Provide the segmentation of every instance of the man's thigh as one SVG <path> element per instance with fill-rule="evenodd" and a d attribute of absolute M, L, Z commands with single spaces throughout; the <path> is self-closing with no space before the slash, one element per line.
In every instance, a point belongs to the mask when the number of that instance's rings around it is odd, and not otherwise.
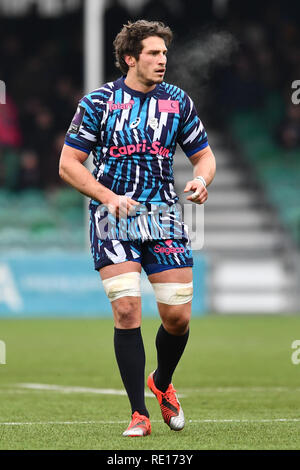
<path fill-rule="evenodd" d="M 148 275 L 148 278 L 151 283 L 189 283 L 193 281 L 193 276 L 192 267 L 183 267 L 179 268 L 172 268 L 151 274 Z"/>
<path fill-rule="evenodd" d="M 107 265 L 100 269 L 99 270 L 100 275 L 102 280 L 106 280 L 106 279 L 126 273 L 133 272 L 141 273 L 141 264 L 137 262 L 129 261 L 123 261 L 125 262 L 120 262 L 120 263 Z"/>
<path fill-rule="evenodd" d="M 141 310 L 140 281 L 141 265 L 139 255 L 139 248 L 138 244 L 126 241 L 110 240 L 106 241 L 98 240 L 96 248 L 93 253 L 96 270 L 98 268 L 106 294 L 111 303 L 116 328 L 135 328 L 141 325 Z"/>
<path fill-rule="evenodd" d="M 149 242 L 143 245 L 142 254 L 142 265 L 145 270 L 152 285 L 156 299 L 159 313 L 163 324 L 165 328 L 170 334 L 181 335 L 187 332 L 191 314 L 191 309 L 193 289 L 193 275 L 192 270 L 193 262 L 192 253 L 189 241 L 185 240 L 162 240 L 154 242 Z"/>
<path fill-rule="evenodd" d="M 192 272 L 193 261 L 190 241 L 185 239 L 176 239 L 172 240 L 162 240 L 150 241 L 142 244 L 142 266 L 147 274 L 149 280 L 152 284 L 160 313 L 167 311 L 169 312 L 183 310 L 190 311 L 190 305 L 184 304 L 191 304 L 192 294 L 193 289 L 192 284 L 193 277 Z"/>

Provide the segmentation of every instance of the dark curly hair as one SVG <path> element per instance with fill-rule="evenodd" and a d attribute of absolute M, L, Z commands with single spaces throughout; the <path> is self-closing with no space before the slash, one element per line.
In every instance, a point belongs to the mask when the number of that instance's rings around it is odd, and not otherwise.
<path fill-rule="evenodd" d="M 124 59 L 125 55 L 129 55 L 135 57 L 137 60 L 142 50 L 142 40 L 143 40 L 151 36 L 157 36 L 163 39 L 167 47 L 169 46 L 173 38 L 173 34 L 170 28 L 163 23 L 158 21 L 149 21 L 141 19 L 135 22 L 128 21 L 123 27 L 116 37 L 113 43 L 114 47 L 116 61 L 115 64 L 125 76 L 128 71 L 128 66 Z"/>

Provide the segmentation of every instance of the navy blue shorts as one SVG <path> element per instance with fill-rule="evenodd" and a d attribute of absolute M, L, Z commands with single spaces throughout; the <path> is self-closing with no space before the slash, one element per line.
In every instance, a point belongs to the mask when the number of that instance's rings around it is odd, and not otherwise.
<path fill-rule="evenodd" d="M 91 250 L 94 260 L 95 270 L 99 270 L 105 266 L 121 263 L 127 261 L 134 261 L 140 263 L 147 275 L 175 268 L 188 267 L 193 267 L 193 259 L 190 241 L 185 239 L 161 240 L 150 240 L 146 241 L 134 240 L 100 240 L 97 236 L 95 224 L 91 222 L 90 227 Z"/>

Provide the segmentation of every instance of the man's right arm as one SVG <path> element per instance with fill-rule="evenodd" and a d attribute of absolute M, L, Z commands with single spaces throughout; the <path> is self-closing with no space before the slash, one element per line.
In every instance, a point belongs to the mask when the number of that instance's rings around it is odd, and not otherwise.
<path fill-rule="evenodd" d="M 65 144 L 62 150 L 59 163 L 59 174 L 62 179 L 83 194 L 89 197 L 105 204 L 109 202 L 110 198 L 114 193 L 97 181 L 87 168 L 84 166 L 84 162 L 88 159 L 88 154 L 82 151 Z"/>
<path fill-rule="evenodd" d="M 112 213 L 118 214 L 120 210 L 128 213 L 131 207 L 138 204 L 137 202 L 125 196 L 119 196 L 109 189 L 97 181 L 84 164 L 88 157 L 87 153 L 68 145 L 64 144 L 61 154 L 59 164 L 59 174 L 62 179 L 83 194 L 106 205 Z"/>

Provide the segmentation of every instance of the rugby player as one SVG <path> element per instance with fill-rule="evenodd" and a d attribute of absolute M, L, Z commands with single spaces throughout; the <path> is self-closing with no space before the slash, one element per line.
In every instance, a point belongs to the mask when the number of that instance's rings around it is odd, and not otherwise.
<path fill-rule="evenodd" d="M 114 320 L 114 346 L 117 364 L 131 405 L 131 420 L 123 436 L 145 436 L 151 433 L 149 414 L 145 402 L 145 353 L 141 331 L 141 307 L 140 274 L 143 267 L 153 288 L 161 321 L 156 337 L 157 369 L 148 376 L 147 384 L 158 400 L 164 422 L 173 430 L 180 431 L 185 425 L 184 414 L 172 383 L 172 376 L 188 342 L 193 288 L 192 268 L 193 261 L 187 228 L 178 215 L 178 197 L 174 189 L 173 160 L 177 143 L 181 146 L 193 168 L 193 176 L 186 184 L 184 192 L 193 192 L 186 199 L 201 205 L 207 200 L 207 188 L 215 175 L 215 158 L 209 145 L 206 132 L 190 97 L 181 89 L 164 81 L 168 51 L 173 35 L 169 27 L 160 22 L 139 20 L 124 25 L 114 40 L 116 63 L 123 75 L 115 81 L 107 83 L 82 98 L 67 133 L 61 155 L 59 172 L 62 179 L 90 198 L 90 238 L 95 267 L 100 273 L 105 291 L 111 303 Z M 95 168 L 92 175 L 83 164 L 92 151 Z M 125 229 L 121 222 L 125 217 Z"/>

